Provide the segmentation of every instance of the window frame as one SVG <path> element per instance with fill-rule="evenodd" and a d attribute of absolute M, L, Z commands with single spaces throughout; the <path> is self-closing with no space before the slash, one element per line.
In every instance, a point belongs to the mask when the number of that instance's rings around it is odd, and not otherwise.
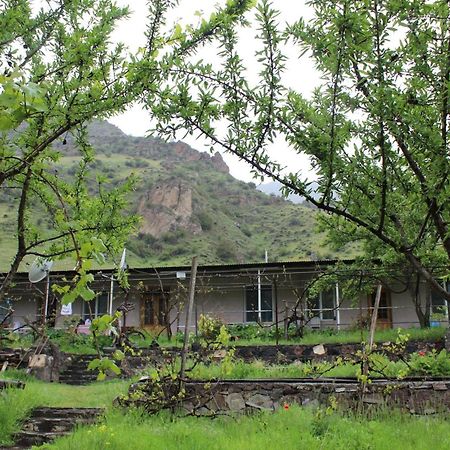
<path fill-rule="evenodd" d="M 255 309 L 249 309 L 248 305 L 249 301 L 248 294 L 249 292 L 256 293 L 256 305 L 257 307 L 259 286 L 254 284 L 250 284 L 245 286 L 244 291 L 245 313 L 245 323 L 258 323 L 259 316 L 261 316 L 261 323 L 272 323 L 274 315 L 274 305 L 273 284 L 260 284 L 261 292 L 261 310 Z M 270 309 L 263 309 L 263 305 L 264 301 L 263 296 L 263 292 L 270 292 Z M 249 320 L 249 314 L 256 314 L 256 320 Z M 270 320 L 263 320 L 264 314 L 270 314 Z"/>
<path fill-rule="evenodd" d="M 97 293 L 95 299 L 90 301 L 92 312 L 92 319 L 99 317 L 108 313 L 110 293 L 106 291 L 101 292 Z M 82 314 L 82 320 L 91 319 L 88 306 L 86 301 L 83 301 Z M 99 301 L 102 297 L 106 297 L 106 307 L 104 312 L 99 313 Z"/>
<path fill-rule="evenodd" d="M 326 291 L 321 291 L 316 297 L 310 298 L 308 302 L 310 304 L 307 306 L 313 306 L 312 308 L 308 308 L 308 311 L 312 313 L 311 318 L 317 318 L 322 321 L 337 321 L 337 298 L 336 287 Z M 333 308 L 323 308 L 323 294 L 330 293 L 332 294 Z M 334 316 L 331 318 L 324 317 L 324 313 L 328 313 L 329 312 Z"/>

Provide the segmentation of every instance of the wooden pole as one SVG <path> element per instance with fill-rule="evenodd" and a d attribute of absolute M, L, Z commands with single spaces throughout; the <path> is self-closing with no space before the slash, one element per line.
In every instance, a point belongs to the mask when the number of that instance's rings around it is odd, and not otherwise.
<path fill-rule="evenodd" d="M 382 290 L 382 286 L 380 283 L 377 288 L 376 297 L 375 296 L 375 301 L 372 313 L 370 330 L 369 341 L 369 351 L 373 349 L 372 348 L 374 343 L 374 336 L 376 328 L 377 319 Z"/>
<path fill-rule="evenodd" d="M 288 306 L 286 301 L 285 303 L 284 320 L 284 336 L 287 341 L 288 338 L 288 325 L 289 311 Z"/>
<path fill-rule="evenodd" d="M 367 350 L 367 354 L 365 347 L 363 350 L 364 359 L 363 362 L 363 375 L 368 376 L 369 368 L 368 360 L 368 356 L 373 348 L 374 340 L 374 336 L 376 328 L 377 319 L 380 301 L 381 297 L 382 287 L 381 282 L 377 288 L 375 300 L 372 312 L 371 322 L 369 334 L 369 341 Z M 364 395 L 366 385 L 364 381 L 363 386 L 363 393 Z"/>
<path fill-rule="evenodd" d="M 189 294 L 188 305 L 186 313 L 185 326 L 184 341 L 183 346 L 180 373 L 180 377 L 182 380 L 185 376 L 185 370 L 187 350 L 188 346 L 189 332 L 190 319 L 191 313 L 193 307 L 195 292 L 195 288 L 197 268 L 197 258 L 195 255 L 192 260 L 191 269 L 189 290 Z"/>

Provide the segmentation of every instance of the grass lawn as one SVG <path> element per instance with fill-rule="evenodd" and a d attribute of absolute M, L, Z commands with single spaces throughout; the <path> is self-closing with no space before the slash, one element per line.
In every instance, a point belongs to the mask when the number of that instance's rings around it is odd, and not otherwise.
<path fill-rule="evenodd" d="M 20 428 L 20 422 L 34 406 L 58 406 L 103 407 L 107 409 L 103 421 L 96 425 L 80 427 L 73 434 L 39 448 L 77 450 L 81 449 L 92 450 L 116 449 L 120 450 L 195 449 L 222 450 L 274 448 L 295 449 L 444 449 L 450 448 L 450 438 L 448 416 L 415 417 L 395 411 L 384 411 L 369 419 L 341 413 L 303 408 L 293 405 L 275 412 L 236 417 L 221 417 L 214 420 L 206 418 L 178 417 L 165 412 L 155 416 L 148 416 L 137 410 L 131 410 L 126 413 L 112 408 L 112 399 L 127 390 L 130 381 L 115 381 L 96 383 L 86 386 L 70 386 L 52 383 L 44 383 L 11 371 L 9 375 L 15 378 L 22 378 L 27 382 L 25 390 L 10 389 L 0 392 L 0 444 L 11 444 L 10 435 Z"/>
<path fill-rule="evenodd" d="M 72 407 L 95 407 L 112 408 L 112 401 L 117 395 L 126 393 L 130 382 L 129 380 L 118 380 L 94 383 L 86 386 L 73 386 L 56 383 L 47 383 L 36 380 L 17 371 L 9 370 L 1 374 L 1 378 L 22 379 L 26 384 L 25 389 L 8 389 L 0 392 L 0 445 L 10 443 L 9 439 L 12 433 L 19 429 L 19 421 L 25 417 L 32 408 L 39 406 Z"/>
<path fill-rule="evenodd" d="M 125 415 L 118 412 L 111 412 L 106 415 L 104 422 L 95 426 L 80 428 L 73 434 L 43 448 L 49 449 L 76 450 L 80 449 L 99 450 L 109 449 L 120 450 L 169 450 L 174 449 L 191 450 L 206 450 L 295 449 L 397 449 L 433 450 L 450 448 L 449 424 L 444 417 L 413 417 L 394 412 L 387 412 L 369 420 L 352 416 L 346 417 L 337 413 L 319 414 L 315 411 L 298 407 L 293 405 L 287 410 L 281 409 L 274 413 L 266 413 L 235 418 L 223 417 L 214 420 L 206 418 L 182 418 L 163 413 L 157 416 L 146 416 L 137 411 L 132 411 Z"/>

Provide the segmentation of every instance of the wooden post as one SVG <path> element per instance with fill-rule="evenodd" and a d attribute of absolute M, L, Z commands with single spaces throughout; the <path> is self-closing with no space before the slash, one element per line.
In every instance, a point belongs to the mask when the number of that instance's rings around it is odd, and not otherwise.
<path fill-rule="evenodd" d="M 188 305 L 186 313 L 185 326 L 184 341 L 183 346 L 180 373 L 180 377 L 182 380 L 185 376 L 185 370 L 187 350 L 188 345 L 189 331 L 190 320 L 191 312 L 193 307 L 195 292 L 195 288 L 197 268 L 197 258 L 195 255 L 192 260 L 190 279 L 189 290 L 189 296 Z"/>
<path fill-rule="evenodd" d="M 374 342 L 374 336 L 376 328 L 377 319 L 380 301 L 381 297 L 382 287 L 381 282 L 377 288 L 375 300 L 373 309 L 372 313 L 370 329 L 369 334 L 368 352 L 366 354 L 366 350 L 364 347 L 363 352 L 364 357 L 363 364 L 363 375 L 367 376 L 369 371 L 369 367 L 367 358 L 372 350 Z M 365 382 L 363 388 L 363 394 L 365 391 Z"/>
<path fill-rule="evenodd" d="M 287 302 L 285 302 L 285 306 L 284 321 L 284 336 L 287 341 L 288 338 L 288 327 L 289 311 L 288 307 Z"/>
<path fill-rule="evenodd" d="M 372 313 L 370 330 L 369 341 L 369 350 L 373 350 L 372 349 L 374 342 L 374 336 L 376 328 L 377 319 L 382 290 L 382 286 L 380 283 L 377 288 L 377 289 L 374 306 Z"/>

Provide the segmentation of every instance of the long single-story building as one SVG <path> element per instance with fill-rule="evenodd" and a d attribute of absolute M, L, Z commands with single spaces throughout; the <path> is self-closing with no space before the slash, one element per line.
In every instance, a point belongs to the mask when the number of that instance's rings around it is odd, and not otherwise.
<path fill-rule="evenodd" d="M 371 292 L 360 292 L 353 298 L 345 298 L 338 283 L 314 295 L 308 294 L 313 280 L 327 269 L 339 263 L 334 260 L 319 261 L 271 262 L 264 263 L 198 266 L 193 316 L 190 326 L 193 331 L 201 314 L 221 319 L 225 323 L 241 324 L 257 322 L 269 324 L 278 322 L 281 327 L 288 316 L 291 321 L 304 320 L 312 328 L 334 328 L 338 329 L 355 328 L 370 317 L 375 297 L 376 284 Z M 155 331 L 169 324 L 173 333 L 185 328 L 185 315 L 191 271 L 189 266 L 129 269 L 128 274 L 130 288 L 128 294 L 120 287 L 111 270 L 94 271 L 93 289 L 98 296 L 88 304 L 79 298 L 69 307 L 62 307 L 57 294 L 52 289 L 52 285 L 65 283 L 73 277 L 74 273 L 66 271 L 51 271 L 47 277 L 36 283 L 29 282 L 27 273 L 18 273 L 4 301 L 0 303 L 0 320 L 10 306 L 15 310 L 8 325 L 15 328 L 29 321 L 46 318 L 57 327 L 64 327 L 69 321 L 84 320 L 114 311 L 125 301 L 133 305 L 133 309 L 126 314 L 125 325 Z M 417 327 L 419 322 L 410 292 L 398 280 L 394 282 L 384 282 L 377 324 L 382 328 Z M 421 281 L 419 289 L 423 307 L 429 307 L 433 322 L 447 323 L 448 319 L 448 306 L 445 300 L 432 292 L 427 283 Z"/>

